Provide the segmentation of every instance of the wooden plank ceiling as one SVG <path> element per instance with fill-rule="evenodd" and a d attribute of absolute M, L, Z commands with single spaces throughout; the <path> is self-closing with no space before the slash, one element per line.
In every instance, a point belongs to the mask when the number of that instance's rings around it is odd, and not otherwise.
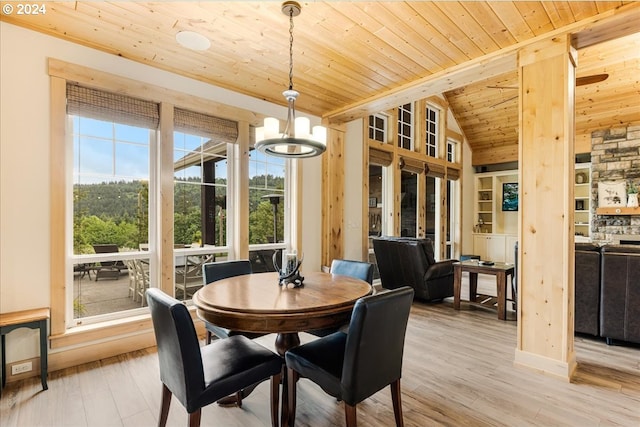
<path fill-rule="evenodd" d="M 294 88 L 302 93 L 296 105 L 299 110 L 323 116 L 460 65 L 597 15 L 637 7 L 630 1 L 553 1 L 333 2 L 302 2 L 302 14 L 294 19 Z M 46 14 L 36 15 L 0 14 L 2 20 L 172 72 L 280 104 L 285 104 L 281 93 L 288 85 L 288 18 L 282 14 L 280 2 L 180 2 L 78 1 L 74 2 L 46 2 Z M 609 78 L 603 82 L 577 88 L 577 134 L 640 120 L 639 96 L 640 44 L 638 34 L 580 50 L 578 76 L 608 72 Z M 491 87 L 517 87 L 517 74 L 506 69 L 504 75 L 450 90 L 445 94 L 459 123 L 473 150 L 494 149 L 517 144 L 517 89 L 503 89 Z M 183 30 L 195 31 L 211 39 L 212 45 L 207 51 L 191 51 L 177 44 L 175 34 Z M 640 33 L 640 23 L 629 24 L 638 27 L 630 32 Z"/>

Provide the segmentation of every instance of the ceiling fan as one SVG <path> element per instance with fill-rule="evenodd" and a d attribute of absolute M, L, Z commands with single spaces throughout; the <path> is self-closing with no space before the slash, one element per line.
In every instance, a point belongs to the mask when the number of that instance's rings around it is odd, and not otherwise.
<path fill-rule="evenodd" d="M 576 77 L 576 86 L 581 86 L 600 82 L 606 80 L 610 75 L 606 73 L 601 74 L 597 74 L 580 77 Z M 487 88 L 494 89 L 518 89 L 518 86 L 499 86 L 495 85 L 493 86 L 487 86 Z M 515 95 L 490 106 L 492 108 L 515 99 L 519 96 Z"/>

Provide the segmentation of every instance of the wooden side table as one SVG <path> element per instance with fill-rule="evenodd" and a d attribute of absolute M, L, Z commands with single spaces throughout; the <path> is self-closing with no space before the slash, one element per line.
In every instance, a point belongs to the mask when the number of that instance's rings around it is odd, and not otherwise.
<path fill-rule="evenodd" d="M 1 356 L 2 366 L 2 389 L 5 385 L 6 381 L 6 365 L 5 342 L 5 335 L 15 329 L 24 327 L 34 329 L 39 329 L 40 335 L 40 357 L 41 379 L 43 390 L 47 390 L 48 351 L 47 336 L 47 320 L 50 316 L 50 312 L 49 308 L 40 308 L 15 312 L 4 313 L 0 313 Z"/>
<path fill-rule="evenodd" d="M 493 275 L 496 277 L 497 291 L 497 304 L 498 318 L 501 320 L 506 320 L 506 304 L 507 282 L 507 276 L 513 276 L 514 272 L 514 265 L 497 262 L 492 265 L 484 265 L 477 260 L 469 260 L 460 262 L 454 264 L 454 309 L 459 310 L 460 308 L 462 272 L 469 272 L 469 300 L 473 303 L 477 303 L 476 297 L 477 295 L 477 283 L 478 273 Z"/>

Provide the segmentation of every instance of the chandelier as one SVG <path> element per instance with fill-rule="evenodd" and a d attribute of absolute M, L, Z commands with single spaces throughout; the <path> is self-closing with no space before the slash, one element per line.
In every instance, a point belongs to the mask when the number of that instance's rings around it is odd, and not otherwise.
<path fill-rule="evenodd" d="M 290 158 L 304 158 L 318 156 L 326 150 L 326 129 L 322 126 L 314 126 L 310 133 L 310 122 L 308 118 L 302 117 L 295 118 L 295 102 L 299 94 L 293 87 L 293 18 L 301 13 L 301 5 L 294 1 L 287 1 L 282 4 L 282 13 L 289 16 L 290 25 L 289 30 L 289 88 L 282 93 L 288 104 L 288 112 L 284 132 L 280 134 L 280 121 L 275 118 L 265 118 L 263 127 L 256 128 L 256 141 L 255 148 L 263 153 L 274 156 Z"/>

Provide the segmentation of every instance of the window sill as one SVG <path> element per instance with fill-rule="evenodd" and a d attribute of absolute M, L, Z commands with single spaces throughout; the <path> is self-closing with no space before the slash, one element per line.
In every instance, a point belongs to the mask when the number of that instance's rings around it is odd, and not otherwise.
<path fill-rule="evenodd" d="M 66 330 L 63 334 L 49 336 L 51 350 L 86 344 L 98 341 L 107 341 L 111 339 L 130 335 L 134 335 L 151 331 L 153 328 L 150 313 L 134 316 L 87 325 L 77 326 Z M 189 309 L 194 320 L 198 320 L 195 311 L 195 307 L 191 306 Z"/>

